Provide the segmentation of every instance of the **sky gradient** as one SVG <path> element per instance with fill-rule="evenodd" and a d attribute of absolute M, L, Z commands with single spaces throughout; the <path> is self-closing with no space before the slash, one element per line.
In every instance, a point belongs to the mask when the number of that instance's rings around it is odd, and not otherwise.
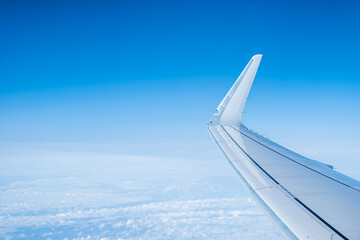
<path fill-rule="evenodd" d="M 103 237 L 133 239 L 189 239 L 226 238 L 259 239 L 279 239 L 280 235 L 251 200 L 211 140 L 205 126 L 218 105 L 252 56 L 256 54 L 264 55 L 243 115 L 245 124 L 280 144 L 307 157 L 334 165 L 336 169 L 356 179 L 360 177 L 360 44 L 360 4 L 356 1 L 199 1 L 1 1 L 0 6 L 0 149 L 0 220 L 6 223 L 0 230 L 0 238 L 40 238 L 99 239 Z M 258 221 L 264 230 L 257 231 Z"/>
<path fill-rule="evenodd" d="M 192 139 L 203 140 L 204 128 L 211 114 L 253 54 L 264 54 L 247 109 L 249 123 L 265 122 L 270 127 L 279 124 L 288 130 L 291 126 L 323 129 L 340 123 L 350 136 L 350 127 L 359 132 L 358 121 L 360 78 L 358 57 L 360 50 L 360 22 L 357 4 L 350 2 L 271 2 L 225 2 L 221 4 L 215 2 L 201 3 L 186 2 L 178 3 L 164 2 L 118 1 L 102 3 L 94 1 L 30 2 L 19 3 L 3 2 L 1 9 L 1 26 L 4 37 L 0 40 L 1 55 L 0 76 L 1 141 L 139 141 L 139 139 L 160 141 L 164 138 L 187 140 Z"/>

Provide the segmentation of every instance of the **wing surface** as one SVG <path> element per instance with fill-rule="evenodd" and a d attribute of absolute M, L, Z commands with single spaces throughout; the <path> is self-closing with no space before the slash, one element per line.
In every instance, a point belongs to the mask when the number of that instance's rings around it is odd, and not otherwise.
<path fill-rule="evenodd" d="M 306 158 L 279 145 L 248 129 L 242 122 L 242 112 L 262 57 L 262 55 L 255 55 L 250 61 L 233 86 L 218 107 L 207 126 L 212 137 L 246 187 L 258 203 L 273 220 L 287 239 L 360 239 L 360 182 L 333 170 L 332 166 Z"/>

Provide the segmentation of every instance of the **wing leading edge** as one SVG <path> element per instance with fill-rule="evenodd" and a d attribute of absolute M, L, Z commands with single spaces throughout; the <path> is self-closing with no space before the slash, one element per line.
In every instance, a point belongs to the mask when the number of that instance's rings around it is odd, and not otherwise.
<path fill-rule="evenodd" d="M 208 125 L 208 129 L 213 139 L 243 183 L 258 203 L 273 220 L 287 239 L 360 239 L 360 182 L 333 170 L 332 166 L 309 159 L 291 151 L 249 130 L 242 122 L 242 112 L 263 55 L 255 55 L 250 61 L 216 110 Z"/>

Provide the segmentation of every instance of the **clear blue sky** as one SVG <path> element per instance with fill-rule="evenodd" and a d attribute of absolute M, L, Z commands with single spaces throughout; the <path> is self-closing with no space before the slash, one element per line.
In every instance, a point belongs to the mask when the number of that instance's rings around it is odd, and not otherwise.
<path fill-rule="evenodd" d="M 359 140 L 360 75 L 359 71 L 360 35 L 359 3 L 344 1 L 286 1 L 282 2 L 240 1 L 202 2 L 181 1 L 2 1 L 0 8 L 0 20 L 2 36 L 0 40 L 0 142 L 136 142 L 208 141 L 205 125 L 214 110 L 253 54 L 265 54 L 246 109 L 245 121 L 252 127 L 264 133 L 286 138 L 287 134 L 297 134 L 300 138 L 312 132 L 315 136 L 335 131 L 342 140 L 350 136 L 352 142 Z M 341 131 L 335 130 L 340 124 Z"/>

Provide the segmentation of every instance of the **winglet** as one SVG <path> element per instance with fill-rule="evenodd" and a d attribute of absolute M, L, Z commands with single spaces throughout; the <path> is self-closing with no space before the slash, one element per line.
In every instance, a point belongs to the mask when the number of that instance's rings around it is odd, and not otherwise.
<path fill-rule="evenodd" d="M 262 54 L 257 55 L 253 56 L 230 90 L 220 104 L 211 119 L 208 125 L 214 125 L 219 124 L 224 125 L 228 125 L 238 128 L 242 123 L 242 112 L 244 107 L 251 88 L 253 82 L 262 57 Z"/>

